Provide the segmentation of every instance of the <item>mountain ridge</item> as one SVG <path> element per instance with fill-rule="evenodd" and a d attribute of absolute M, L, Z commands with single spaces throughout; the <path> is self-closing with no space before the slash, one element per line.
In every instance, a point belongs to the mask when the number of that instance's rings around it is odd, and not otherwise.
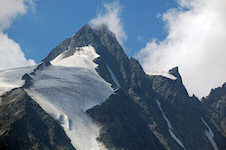
<path fill-rule="evenodd" d="M 223 130 L 218 128 L 221 126 L 211 111 L 216 110 L 215 103 L 212 107 L 200 102 L 195 96 L 191 97 L 188 94 L 183 84 L 182 79 L 177 66 L 167 72 L 177 79 L 173 79 L 159 75 L 149 75 L 145 73 L 141 65 L 136 59 L 127 57 L 115 36 L 106 25 L 103 25 L 92 29 L 89 25 L 85 25 L 76 33 L 71 38 L 67 38 L 49 53 L 47 57 L 43 59 L 42 63 L 35 68 L 32 72 L 23 75 L 25 92 L 34 100 L 62 126 L 66 134 L 71 138 L 73 145 L 76 149 L 90 149 L 82 146 L 75 137 L 70 135 L 71 130 L 75 129 L 77 124 L 81 124 L 81 117 L 80 121 L 73 119 L 73 115 L 69 115 L 64 110 L 72 110 L 74 104 L 83 107 L 84 101 L 93 103 L 89 107 L 85 107 L 78 113 L 79 107 L 74 107 L 74 113 L 92 118 L 89 123 L 94 123 L 96 133 L 92 141 L 99 143 L 93 149 L 100 149 L 104 147 L 108 149 L 169 149 L 178 150 L 183 149 L 192 150 L 196 149 L 203 150 L 209 150 L 216 149 L 211 142 L 207 135 L 208 127 L 212 129 L 215 136 L 216 144 L 218 149 L 225 149 L 224 143 L 225 141 Z M 114 92 L 102 98 L 97 101 L 99 95 L 109 87 Z M 47 101 L 50 106 L 59 109 L 60 113 L 53 114 L 46 106 Z M 73 95 L 77 92 L 84 92 L 84 96 L 77 97 Z M 92 52 L 96 53 L 94 58 L 89 56 Z M 79 137 L 86 135 L 83 129 Z M 34 97 L 38 91 L 41 97 Z M 98 86 L 98 82 L 106 86 Z M 92 97 L 85 97 L 90 93 Z M 87 86 L 93 87 L 88 90 Z M 93 96 L 92 93 L 99 93 Z M 67 95 L 72 95 L 67 99 Z M 56 58 L 60 61 L 58 64 Z M 78 127 L 82 129 L 83 125 Z M 225 99 L 220 100 L 225 102 Z M 223 112 L 223 119 L 225 115 Z M 87 71 L 91 67 L 93 68 Z"/>

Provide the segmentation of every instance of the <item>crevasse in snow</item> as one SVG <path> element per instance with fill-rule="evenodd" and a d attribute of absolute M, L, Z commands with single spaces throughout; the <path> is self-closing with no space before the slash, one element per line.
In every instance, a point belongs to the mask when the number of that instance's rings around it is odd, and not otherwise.
<path fill-rule="evenodd" d="M 177 78 L 174 76 L 166 72 L 147 72 L 145 73 L 151 76 L 155 76 L 153 75 L 158 76 L 162 76 L 168 78 L 172 80 L 176 80 Z"/>
<path fill-rule="evenodd" d="M 214 149 L 214 150 L 218 150 L 217 144 L 215 143 L 214 138 L 214 134 L 211 129 L 208 125 L 203 119 L 202 117 L 201 119 L 204 124 L 208 129 L 208 132 L 206 129 L 205 134 L 206 135 L 208 139 L 211 143 Z"/>
<path fill-rule="evenodd" d="M 35 75 L 31 76 L 33 79 L 33 84 L 27 92 L 40 106 L 54 118 L 60 122 L 71 141 L 74 147 L 79 150 L 100 150 L 104 146 L 98 143 L 96 139 L 99 135 L 100 126 L 97 125 L 85 112 L 86 110 L 104 102 L 113 92 L 111 85 L 102 79 L 96 71 L 97 64 L 92 61 L 99 56 L 95 51 L 93 47 L 89 45 L 89 46 L 77 48 L 72 55 L 68 55 L 70 50 L 64 52 L 59 55 L 53 60 L 51 62 L 52 65 L 45 68 L 41 71 L 36 72 Z"/>
<path fill-rule="evenodd" d="M 121 87 L 116 77 L 110 68 L 108 64 L 106 64 L 108 70 L 110 74 L 112 79 L 116 85 L 120 88 Z"/>
<path fill-rule="evenodd" d="M 182 148 L 186 150 L 186 149 L 180 139 L 178 139 L 174 132 L 175 132 L 170 122 L 166 116 L 165 115 L 161 107 L 161 103 L 156 99 L 157 104 L 165 120 L 166 121 L 169 128 L 169 132 L 172 137 Z"/>

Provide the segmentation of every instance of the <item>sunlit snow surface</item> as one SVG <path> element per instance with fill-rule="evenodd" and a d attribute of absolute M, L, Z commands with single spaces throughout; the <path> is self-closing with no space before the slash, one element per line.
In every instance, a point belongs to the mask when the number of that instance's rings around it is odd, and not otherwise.
<path fill-rule="evenodd" d="M 166 72 L 147 72 L 145 73 L 151 76 L 162 76 L 168 78 L 172 80 L 176 80 L 177 78 L 174 76 Z"/>
<path fill-rule="evenodd" d="M 22 80 L 22 76 L 26 73 L 28 73 L 32 72 L 35 67 L 36 69 L 36 66 L 30 66 L 26 67 L 16 68 L 5 70 L 0 70 L 0 95 L 1 95 L 6 92 L 12 90 L 14 88 L 20 87 L 24 85 L 24 80 Z"/>
<path fill-rule="evenodd" d="M 161 107 L 161 103 L 156 99 L 157 104 L 164 118 L 167 123 L 169 130 L 169 132 L 171 136 L 180 146 L 186 150 L 186 149 L 180 139 L 178 139 L 174 132 L 175 132 L 170 122 L 166 116 L 165 115 Z"/>
<path fill-rule="evenodd" d="M 218 150 L 217 144 L 215 142 L 213 138 L 214 138 L 214 134 L 211 129 L 208 125 L 203 119 L 202 117 L 201 119 L 204 124 L 208 129 L 208 132 L 206 129 L 205 133 L 207 137 L 211 143 L 214 149 L 214 150 Z"/>
<path fill-rule="evenodd" d="M 88 116 L 85 112 L 86 110 L 104 102 L 113 92 L 111 85 L 103 80 L 96 71 L 95 68 L 98 66 L 92 61 L 99 56 L 91 45 L 85 47 L 79 48 L 75 51 L 73 55 L 68 55 L 69 50 L 61 54 L 53 60 L 51 62 L 52 65 L 37 73 L 33 76 L 30 76 L 34 79 L 33 81 L 33 85 L 28 92 L 31 97 L 40 104 L 43 109 L 60 122 L 71 141 L 74 147 L 79 150 L 98 150 L 104 146 L 97 142 L 96 138 L 99 136 L 99 132 L 100 126 L 93 122 Z"/>

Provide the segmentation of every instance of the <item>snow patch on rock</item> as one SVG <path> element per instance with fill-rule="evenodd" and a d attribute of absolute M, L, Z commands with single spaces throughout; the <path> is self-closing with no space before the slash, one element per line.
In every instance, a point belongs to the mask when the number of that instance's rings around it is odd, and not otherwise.
<path fill-rule="evenodd" d="M 208 129 L 208 130 L 209 131 L 205 130 L 205 135 L 206 135 L 208 139 L 211 143 L 214 149 L 214 150 L 218 150 L 218 148 L 216 142 L 214 140 L 214 134 L 211 129 L 208 125 L 203 119 L 202 117 L 201 119 L 204 124 Z"/>
<path fill-rule="evenodd" d="M 166 72 L 147 72 L 145 73 L 151 76 L 162 76 L 168 78 L 172 80 L 176 80 L 177 78 L 171 74 L 170 74 Z"/>
<path fill-rule="evenodd" d="M 169 132 L 171 136 L 182 148 L 186 150 L 186 149 L 180 139 L 178 138 L 177 137 L 174 132 L 175 132 L 170 122 L 164 113 L 161 107 L 161 104 L 156 98 L 156 102 L 165 120 L 166 121 L 169 128 Z"/>
<path fill-rule="evenodd" d="M 112 79 L 116 85 L 120 88 L 121 88 L 121 87 L 116 77 L 110 68 L 108 64 L 106 64 L 108 70 L 110 74 Z"/>

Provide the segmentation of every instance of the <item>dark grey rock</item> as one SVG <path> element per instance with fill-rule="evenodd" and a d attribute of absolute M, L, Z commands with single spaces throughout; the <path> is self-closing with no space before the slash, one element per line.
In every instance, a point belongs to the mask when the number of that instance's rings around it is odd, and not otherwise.
<path fill-rule="evenodd" d="M 124 150 L 122 149 L 131 150 L 139 150 L 137 149 L 147 150 L 151 149 L 156 150 L 160 150 L 164 149 L 147 125 L 140 116 L 139 112 L 138 112 L 130 99 L 125 94 L 121 89 L 112 94 L 109 99 L 105 101 L 102 105 L 95 106 L 94 108 L 87 110 L 87 113 L 100 124 L 103 126 L 100 132 L 100 137 L 99 135 L 98 140 L 104 143 L 107 149 L 111 149 Z"/>
<path fill-rule="evenodd" d="M 218 142 L 218 144 L 222 149 L 226 149 L 226 84 L 225 82 L 222 86 L 211 90 L 210 94 L 205 98 L 202 98 L 202 102 L 204 107 L 203 110 L 205 113 L 206 111 L 206 115 L 209 120 L 213 125 L 213 127 L 215 127 L 217 131 L 215 137 L 215 138 Z"/>
<path fill-rule="evenodd" d="M 64 131 L 60 125 L 48 114 L 43 110 L 42 110 L 40 106 L 29 97 L 23 89 L 19 88 L 20 89 L 14 89 L 1 97 L 0 114 L 0 149 L 22 150 L 35 149 L 43 149 L 47 150 L 49 149 L 68 150 L 72 150 L 74 149 L 70 142 L 70 139 L 66 135 Z"/>
<path fill-rule="evenodd" d="M 27 74 L 23 75 L 22 80 L 25 80 L 25 82 L 23 86 L 21 87 L 26 88 L 27 88 L 31 86 L 32 84 L 32 80 L 34 80 L 30 77 L 31 76 L 26 73 Z"/>

